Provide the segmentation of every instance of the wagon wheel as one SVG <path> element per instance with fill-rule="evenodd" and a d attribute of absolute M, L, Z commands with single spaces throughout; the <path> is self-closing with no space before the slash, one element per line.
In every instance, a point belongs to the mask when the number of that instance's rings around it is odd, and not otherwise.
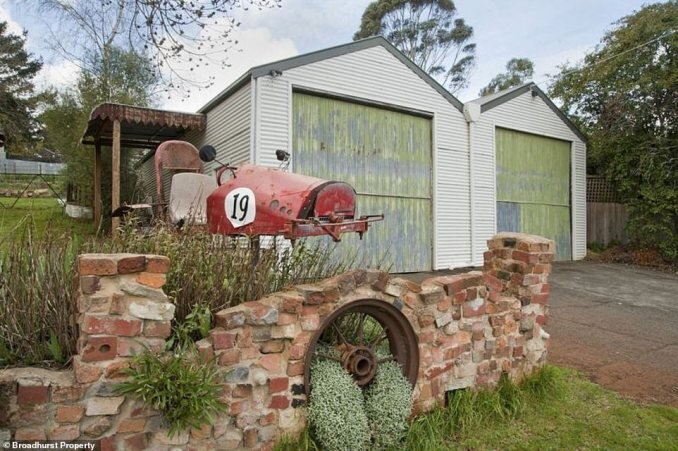
<path fill-rule="evenodd" d="M 307 395 L 310 395 L 312 381 L 310 377 L 310 369 L 314 359 L 324 359 L 336 361 L 351 374 L 359 386 L 364 387 L 372 381 L 380 364 L 391 361 L 398 362 L 406 379 L 414 386 L 417 380 L 419 360 L 417 338 L 405 316 L 397 309 L 386 302 L 372 299 L 366 299 L 353 302 L 338 309 L 326 318 L 310 342 L 305 364 L 305 386 Z"/>

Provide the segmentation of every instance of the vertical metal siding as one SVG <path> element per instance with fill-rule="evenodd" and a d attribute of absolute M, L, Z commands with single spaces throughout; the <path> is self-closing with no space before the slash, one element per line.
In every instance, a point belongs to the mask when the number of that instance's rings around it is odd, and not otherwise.
<path fill-rule="evenodd" d="M 358 104 L 304 94 L 294 93 L 293 98 L 293 141 L 295 152 L 295 172 L 349 183 L 357 190 L 358 214 L 385 213 L 385 221 L 376 224 L 361 242 L 344 242 L 342 248 L 359 249 L 359 256 L 369 256 L 361 263 L 376 266 L 386 255 L 393 271 L 406 272 L 430 270 L 432 261 L 431 164 L 431 123 L 430 119 Z"/>
<path fill-rule="evenodd" d="M 501 128 L 497 128 L 495 134 L 496 143 L 497 215 L 497 227 L 499 231 L 517 231 L 545 236 L 556 241 L 556 256 L 558 260 L 570 260 L 572 255 L 570 206 L 571 148 L 570 142 Z"/>
<path fill-rule="evenodd" d="M 586 252 L 586 203 L 585 199 L 586 181 L 586 146 L 539 97 L 534 97 L 528 92 L 490 110 L 482 114 L 475 128 L 473 152 L 476 152 L 476 168 L 490 167 L 494 165 L 495 146 L 494 142 L 495 126 L 556 138 L 573 142 L 574 148 L 574 155 L 572 163 L 571 209 L 573 226 L 572 235 L 573 259 L 582 259 Z M 476 189 L 476 216 L 473 221 L 476 232 L 476 254 L 473 258 L 473 264 L 483 264 L 482 252 L 485 247 L 484 242 L 495 233 L 496 215 L 494 194 L 496 181 L 493 168 L 491 174 L 478 172 L 473 176 L 473 182 Z M 486 163 L 480 163 L 481 158 Z M 480 211 L 485 208 L 485 212 Z"/>
<path fill-rule="evenodd" d="M 256 161 L 260 164 L 277 166 L 274 151 L 279 148 L 290 151 L 294 159 L 294 149 L 288 149 L 290 141 L 289 131 L 291 118 L 289 112 L 291 86 L 320 90 L 433 113 L 434 117 L 434 167 L 436 184 L 433 189 L 434 207 L 434 230 L 436 246 L 434 253 L 434 269 L 440 269 L 470 265 L 470 231 L 467 126 L 462 114 L 429 85 L 382 47 L 374 47 L 365 50 L 348 54 L 288 70 L 278 77 L 265 76 L 257 79 L 257 132 L 260 136 L 256 151 Z"/>

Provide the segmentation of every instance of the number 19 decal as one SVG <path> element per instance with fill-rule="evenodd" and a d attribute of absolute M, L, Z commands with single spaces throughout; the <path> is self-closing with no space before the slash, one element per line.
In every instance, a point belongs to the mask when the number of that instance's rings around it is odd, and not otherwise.
<path fill-rule="evenodd" d="M 252 190 L 248 188 L 238 188 L 229 192 L 226 196 L 224 206 L 226 215 L 235 229 L 251 223 L 255 220 L 256 212 L 255 196 Z"/>

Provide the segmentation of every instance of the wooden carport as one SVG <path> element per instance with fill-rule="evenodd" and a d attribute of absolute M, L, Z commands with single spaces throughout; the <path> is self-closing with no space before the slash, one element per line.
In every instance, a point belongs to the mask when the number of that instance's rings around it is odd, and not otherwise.
<path fill-rule="evenodd" d="M 98 231 L 102 218 L 101 173 L 101 146 L 108 146 L 112 147 L 111 206 L 114 212 L 120 205 L 120 171 L 121 149 L 156 149 L 158 145 L 165 141 L 179 139 L 189 130 L 204 130 L 206 123 L 205 115 L 170 111 L 111 103 L 103 103 L 93 109 L 81 142 L 86 145 L 95 145 L 94 184 L 94 215 L 95 227 Z M 115 233 L 118 226 L 118 218 L 112 218 L 112 232 Z"/>

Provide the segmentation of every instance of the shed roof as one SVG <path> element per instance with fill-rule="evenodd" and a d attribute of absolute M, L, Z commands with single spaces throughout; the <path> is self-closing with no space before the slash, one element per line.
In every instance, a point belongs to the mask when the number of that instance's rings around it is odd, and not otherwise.
<path fill-rule="evenodd" d="M 469 103 L 477 104 L 481 106 L 481 113 L 503 104 L 519 96 L 528 92 L 532 92 L 534 96 L 540 97 L 546 104 L 568 127 L 578 137 L 584 142 L 587 142 L 587 138 L 581 131 L 551 100 L 533 81 L 527 83 L 472 100 Z"/>
<path fill-rule="evenodd" d="M 281 60 L 254 67 L 249 70 L 223 91 L 198 110 L 199 113 L 206 113 L 212 109 L 252 79 L 271 74 L 275 71 L 283 71 L 370 48 L 379 46 L 383 47 L 409 68 L 424 81 L 427 83 L 461 112 L 463 111 L 463 104 L 440 84 L 406 56 L 385 38 L 381 36 L 376 36 L 345 44 Z"/>
<path fill-rule="evenodd" d="M 83 144 L 95 144 L 97 140 L 104 145 L 110 145 L 112 141 L 113 120 L 119 120 L 121 124 L 121 145 L 127 147 L 155 149 L 161 142 L 181 137 L 188 129 L 203 130 L 206 124 L 206 117 L 202 114 L 197 114 L 156 109 L 113 103 L 102 103 L 93 109 L 85 131 L 83 135 Z"/>

